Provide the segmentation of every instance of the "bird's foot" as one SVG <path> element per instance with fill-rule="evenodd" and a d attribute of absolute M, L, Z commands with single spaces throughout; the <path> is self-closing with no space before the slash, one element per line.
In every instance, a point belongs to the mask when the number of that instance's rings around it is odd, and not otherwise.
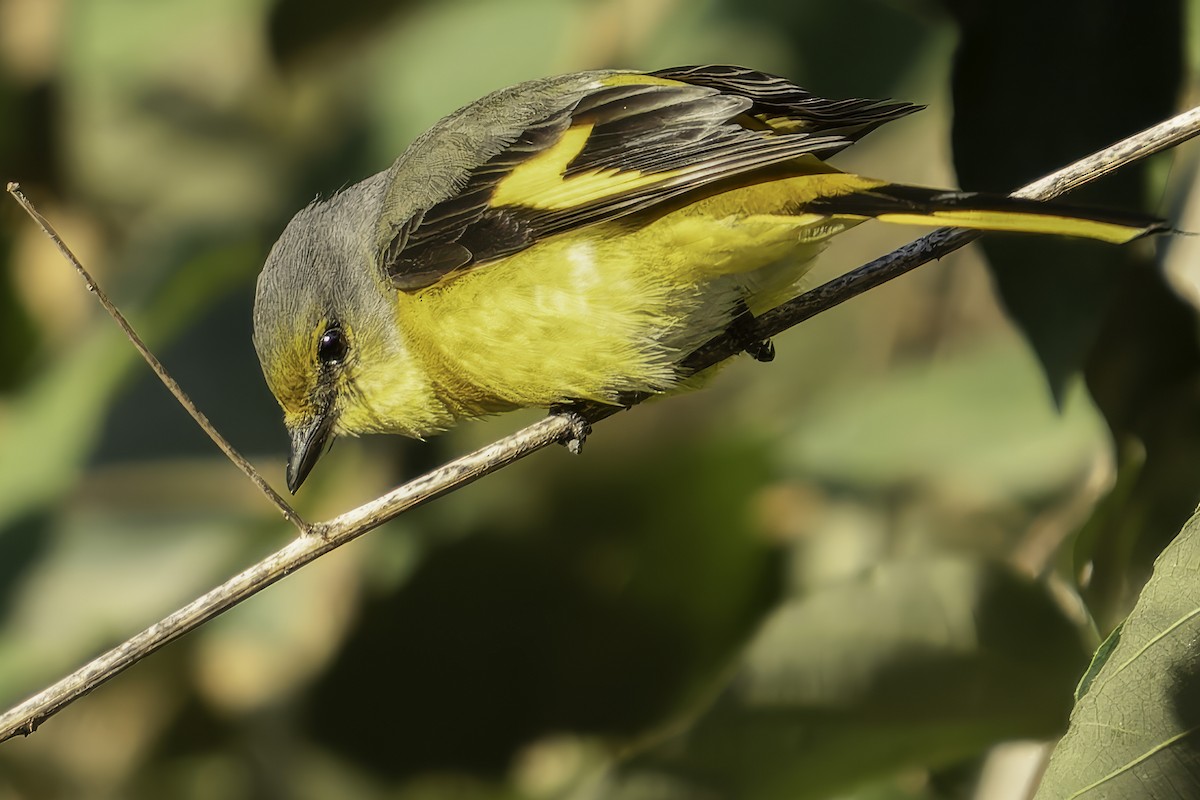
<path fill-rule="evenodd" d="M 775 348 L 771 339 L 767 339 L 748 343 L 743 347 L 744 351 L 754 359 L 759 362 L 765 363 L 773 361 L 775 357 Z"/>
<path fill-rule="evenodd" d="M 592 430 L 591 424 L 575 405 L 560 405 L 551 407 L 549 414 L 565 418 L 568 425 L 568 435 L 561 442 L 571 453 L 577 455 L 581 453 L 584 443 Z"/>
<path fill-rule="evenodd" d="M 739 303 L 740 310 L 729 325 L 726 332 L 742 347 L 743 351 L 757 361 L 764 363 L 772 361 L 775 356 L 775 348 L 770 339 L 757 339 L 753 337 L 755 325 L 755 318 L 744 303 Z"/>

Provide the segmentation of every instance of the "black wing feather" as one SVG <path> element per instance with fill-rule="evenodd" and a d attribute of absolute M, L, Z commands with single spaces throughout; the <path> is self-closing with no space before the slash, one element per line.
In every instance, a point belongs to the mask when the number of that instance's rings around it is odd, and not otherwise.
<path fill-rule="evenodd" d="M 919 110 L 924 107 L 899 101 L 862 99 L 829 100 L 813 94 L 778 76 L 732 65 L 709 65 L 678 67 L 659 70 L 648 74 L 689 83 L 747 97 L 754 102 L 754 115 L 778 115 L 789 119 L 814 132 L 843 134 L 852 142 L 883 124 Z"/>

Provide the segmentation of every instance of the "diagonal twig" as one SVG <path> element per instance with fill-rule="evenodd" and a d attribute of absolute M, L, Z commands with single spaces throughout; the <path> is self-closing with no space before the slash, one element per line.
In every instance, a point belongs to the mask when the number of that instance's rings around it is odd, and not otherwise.
<path fill-rule="evenodd" d="M 95 295 L 99 303 L 113 319 L 154 373 L 179 403 L 226 456 L 236 466 L 252 481 L 281 512 L 286 519 L 296 525 L 303 534 L 309 532 L 309 526 L 280 494 L 276 492 L 258 472 L 209 421 L 146 345 L 122 313 L 111 300 L 45 217 L 41 215 L 15 182 L 8 182 L 6 189 L 52 241 L 61 254 L 75 269 L 85 283 L 87 290 Z"/>
<path fill-rule="evenodd" d="M 417 506 L 448 493 L 554 443 L 566 443 L 578 437 L 578 422 L 569 415 L 552 415 L 525 429 L 417 478 L 360 507 L 322 523 L 305 524 L 253 469 L 208 425 L 205 431 L 305 534 L 283 548 L 0 716 L 0 741 L 34 731 L 45 719 L 138 661 L 318 557 Z M 766 339 L 874 287 L 955 250 L 978 237 L 976 232 L 942 228 L 840 277 L 834 279 L 757 318 L 752 337 Z M 1050 198 L 1200 134 L 1200 106 L 1132 136 L 1026 186 L 1013 194 L 1036 199 Z M 18 199 L 59 245 L 163 381 L 182 399 L 183 394 L 160 366 L 76 260 L 21 195 Z M 721 337 L 704 346 L 685 362 L 688 368 L 698 372 L 740 352 L 743 344 Z M 580 412 L 592 423 L 621 410 L 611 407 L 585 407 Z M 205 427 L 204 416 L 189 405 L 189 412 Z"/>

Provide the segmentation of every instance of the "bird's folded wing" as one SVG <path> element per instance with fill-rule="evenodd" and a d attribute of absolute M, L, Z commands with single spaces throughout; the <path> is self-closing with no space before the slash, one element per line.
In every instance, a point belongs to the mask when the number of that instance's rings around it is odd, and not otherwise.
<path fill-rule="evenodd" d="M 457 272 L 513 255 L 545 237 L 662 206 L 664 210 L 684 196 L 701 196 L 760 179 L 764 171 L 808 155 L 829 156 L 879 125 L 918 110 L 918 106 L 892 101 L 854 100 L 830 101 L 814 96 L 781 78 L 737 67 L 686 67 L 646 74 L 616 73 L 600 80 L 597 89 L 529 126 L 513 143 L 473 171 L 454 195 L 422 211 L 397 232 L 382 256 L 384 270 L 397 288 L 414 292 Z"/>

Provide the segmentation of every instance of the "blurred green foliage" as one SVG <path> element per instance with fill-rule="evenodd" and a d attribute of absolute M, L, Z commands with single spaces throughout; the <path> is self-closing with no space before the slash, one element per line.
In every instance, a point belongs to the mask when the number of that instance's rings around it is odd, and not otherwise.
<path fill-rule="evenodd" d="M 325 558 L 129 671 L 56 716 L 31 738 L 0 744 L 0 798 L 266 797 L 662 799 L 666 798 L 1027 798 L 1049 750 L 1040 743 L 1015 760 L 1008 740 L 1050 740 L 1063 732 L 1090 652 L 1129 613 L 1154 561 L 1200 500 L 1200 354 L 1195 335 L 1195 247 L 1182 237 L 1121 249 L 992 236 L 985 247 L 927 267 L 781 336 L 774 364 L 732 363 L 704 392 L 648 403 L 599 425 L 582 458 L 547 451 L 413 513 Z M 1170 114 L 1195 78 L 1197 1 L 1033 3 L 991 0 L 412 0 L 0 1 L 0 179 L 20 180 L 211 419 L 275 481 L 282 482 L 285 435 L 249 342 L 254 277 L 275 235 L 303 203 L 386 167 L 409 140 L 451 109 L 506 83 L 575 69 L 732 61 L 787 75 L 820 94 L 897 97 L 931 106 L 839 156 L 839 166 L 900 181 L 1004 190 Z M 283 543 L 291 533 L 165 394 L 15 203 L 0 209 L 0 704 L 10 705 Z M 1151 719 L 1131 749 L 1171 742 L 1180 764 L 1194 763 L 1195 617 L 1195 525 L 1173 544 L 1115 647 L 1099 656 L 1050 773 L 1073 791 L 1095 780 L 1078 767 L 1103 746 L 1075 734 L 1088 720 Z M 297 500 L 308 518 L 325 518 L 531 419 L 515 413 L 421 443 L 387 439 L 339 443 Z M 1089 189 L 1090 202 L 1151 209 L 1195 231 L 1195 146 Z M 826 278 L 904 241 L 910 233 L 868 224 L 837 241 L 817 271 Z M 1111 707 L 1098 687 L 1132 684 Z"/>

